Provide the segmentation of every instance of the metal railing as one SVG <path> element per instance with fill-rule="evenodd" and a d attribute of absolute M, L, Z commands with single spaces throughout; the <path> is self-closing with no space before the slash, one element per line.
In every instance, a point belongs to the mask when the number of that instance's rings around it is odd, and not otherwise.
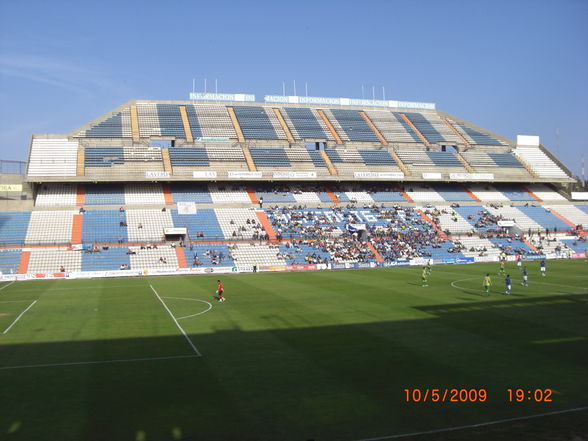
<path fill-rule="evenodd" d="M 26 174 L 27 164 L 25 161 L 5 160 L 0 160 L 0 174 L 11 174 L 24 175 Z"/>

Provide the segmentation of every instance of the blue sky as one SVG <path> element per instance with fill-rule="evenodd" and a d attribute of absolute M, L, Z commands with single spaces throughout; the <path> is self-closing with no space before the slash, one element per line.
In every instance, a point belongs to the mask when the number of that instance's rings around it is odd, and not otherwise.
<path fill-rule="evenodd" d="M 543 143 L 557 155 L 556 132 L 559 128 L 559 157 L 578 174 L 580 153 L 588 151 L 588 25 L 588 0 L 478 1 L 469 0 L 421 1 L 217 1 L 213 2 L 177 1 L 23 2 L 0 0 L 0 159 L 25 159 L 31 133 L 66 133 L 130 99 L 187 99 L 194 76 L 201 91 L 205 76 L 211 89 L 219 79 L 219 91 L 255 93 L 260 101 L 265 94 L 281 94 L 283 79 L 287 82 L 287 94 L 293 94 L 292 81 L 296 79 L 298 95 L 304 94 L 304 82 L 309 84 L 309 96 L 361 97 L 362 83 L 370 97 L 373 84 L 379 99 L 384 85 L 387 99 L 436 102 L 438 108 L 512 139 L 518 134 L 539 135 Z"/>

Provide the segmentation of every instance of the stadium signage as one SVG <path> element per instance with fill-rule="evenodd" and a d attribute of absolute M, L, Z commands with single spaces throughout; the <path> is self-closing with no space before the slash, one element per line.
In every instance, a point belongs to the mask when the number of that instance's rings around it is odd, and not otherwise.
<path fill-rule="evenodd" d="M 192 215 L 197 213 L 196 203 L 192 202 L 177 202 L 177 206 L 178 214 L 181 215 Z"/>
<path fill-rule="evenodd" d="M 455 259 L 455 263 L 460 264 L 470 263 L 474 263 L 475 261 L 474 257 L 459 257 Z"/>
<path fill-rule="evenodd" d="M 497 256 L 477 256 L 475 257 L 474 258 L 475 262 L 494 262 L 499 260 L 499 257 Z"/>
<path fill-rule="evenodd" d="M 450 179 L 455 180 L 493 180 L 494 178 L 494 174 L 490 173 L 450 173 Z"/>
<path fill-rule="evenodd" d="M 283 96 L 277 95 L 266 95 L 263 100 L 268 103 L 304 104 L 317 105 L 351 106 L 360 107 L 404 108 L 424 110 L 435 110 L 436 106 L 435 103 L 412 102 L 392 100 L 374 100 L 358 99 L 344 98 L 322 97 Z"/>
<path fill-rule="evenodd" d="M 0 191 L 3 192 L 21 192 L 22 190 L 22 185 L 20 184 L 16 184 L 12 185 L 0 185 Z"/>
<path fill-rule="evenodd" d="M 230 138 L 226 137 L 198 137 L 197 136 L 196 141 L 201 142 L 226 142 L 230 141 Z"/>
<path fill-rule="evenodd" d="M 503 227 L 514 227 L 515 224 L 513 220 L 499 220 L 497 223 L 498 226 Z"/>
<path fill-rule="evenodd" d="M 316 172 L 307 172 L 287 171 L 277 171 L 273 172 L 273 178 L 316 178 L 317 175 Z"/>
<path fill-rule="evenodd" d="M 216 178 L 217 176 L 217 172 L 215 171 L 193 171 L 193 178 Z"/>
<path fill-rule="evenodd" d="M 170 173 L 169 172 L 161 171 L 148 171 L 146 172 L 145 173 L 145 177 L 148 178 L 168 178 L 170 177 Z"/>
<path fill-rule="evenodd" d="M 186 235 L 187 233 L 187 229 L 182 227 L 171 227 L 167 228 L 164 228 L 164 233 L 167 235 Z"/>
<path fill-rule="evenodd" d="M 257 179 L 262 177 L 262 172 L 240 171 L 228 171 L 228 178 L 243 179 L 243 178 L 248 179 Z"/>
<path fill-rule="evenodd" d="M 237 94 L 215 93 L 190 93 L 190 100 L 201 101 L 224 101 L 255 102 L 255 95 L 251 94 Z"/>
<path fill-rule="evenodd" d="M 404 179 L 404 173 L 400 172 L 354 172 L 354 177 L 358 179 Z"/>
<path fill-rule="evenodd" d="M 422 173 L 422 178 L 425 179 L 435 180 L 439 180 L 442 178 L 442 174 L 440 173 Z"/>
<path fill-rule="evenodd" d="M 544 254 L 532 255 L 533 254 L 528 254 L 524 256 L 524 260 L 542 260 L 546 258 L 546 255 Z"/>
<path fill-rule="evenodd" d="M 571 192 L 571 196 L 572 200 L 588 200 L 588 192 Z"/>

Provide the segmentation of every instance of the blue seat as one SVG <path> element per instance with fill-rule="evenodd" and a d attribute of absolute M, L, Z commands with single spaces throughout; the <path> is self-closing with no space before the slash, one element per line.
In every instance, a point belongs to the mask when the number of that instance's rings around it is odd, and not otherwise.
<path fill-rule="evenodd" d="M 3 274 L 17 274 L 20 261 L 21 253 L 21 249 L 0 249 L 0 272 Z"/>
<path fill-rule="evenodd" d="M 176 209 L 171 211 L 173 222 L 175 227 L 186 227 L 191 240 L 198 240 L 198 233 L 204 233 L 204 240 L 219 239 L 223 239 L 224 235 L 217 218 L 214 209 L 206 208 L 197 209 L 197 214 L 180 215 Z"/>
<path fill-rule="evenodd" d="M 88 210 L 84 213 L 82 227 L 82 241 L 85 243 L 116 243 L 119 239 L 126 243 L 128 240 L 127 227 L 120 227 L 120 221 L 126 221 L 126 213 L 115 210 Z"/>
<path fill-rule="evenodd" d="M 130 269 L 130 259 L 128 254 L 127 256 L 128 247 L 124 246 L 119 247 L 111 247 L 107 250 L 102 249 L 98 252 L 87 253 L 87 252 L 82 253 L 82 262 L 81 267 L 82 271 L 113 271 L 120 270 L 121 265 L 128 265 Z"/>
<path fill-rule="evenodd" d="M 19 245 L 24 243 L 26 236 L 30 219 L 31 212 L 0 212 L 0 244 L 5 245 Z"/>

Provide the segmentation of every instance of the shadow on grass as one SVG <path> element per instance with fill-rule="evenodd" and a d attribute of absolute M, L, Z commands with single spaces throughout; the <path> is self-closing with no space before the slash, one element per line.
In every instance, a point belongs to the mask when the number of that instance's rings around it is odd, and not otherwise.
<path fill-rule="evenodd" d="M 0 438 L 8 440 L 114 440 L 327 440 L 358 439 L 483 422 L 545 412 L 545 405 L 514 406 L 505 400 L 507 387 L 551 387 L 559 392 L 551 410 L 584 406 L 588 390 L 584 372 L 588 361 L 585 340 L 572 340 L 579 335 L 588 335 L 585 308 L 578 308 L 578 302 L 587 302 L 588 294 L 568 298 L 550 297 L 496 300 L 416 307 L 422 318 L 383 322 L 282 329 L 283 321 L 276 321 L 276 329 L 250 330 L 233 329 L 188 335 L 203 354 L 202 358 L 158 360 L 144 362 L 0 370 L 3 404 L 0 414 Z M 192 352 L 182 335 L 164 337 L 0 345 L 0 364 L 4 366 L 186 355 Z M 444 387 L 487 388 L 489 396 L 487 403 L 470 404 L 406 403 L 404 389 Z M 564 426 L 553 429 L 566 430 L 582 425 L 583 418 L 569 417 Z M 510 435 L 521 434 L 521 425 L 513 425 Z M 476 439 L 489 440 L 482 428 Z"/>

